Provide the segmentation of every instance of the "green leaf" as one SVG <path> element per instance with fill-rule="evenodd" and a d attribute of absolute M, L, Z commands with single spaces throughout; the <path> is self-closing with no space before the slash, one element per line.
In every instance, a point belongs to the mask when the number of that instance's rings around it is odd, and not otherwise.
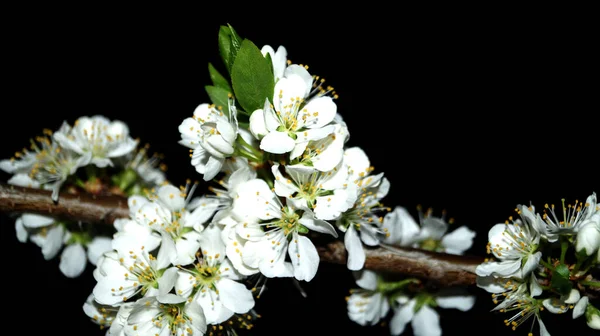
<path fill-rule="evenodd" d="M 242 44 L 240 36 L 236 32 L 230 24 L 226 26 L 221 26 L 219 32 L 218 41 L 220 54 L 223 61 L 229 73 L 230 73 L 237 54 Z"/>
<path fill-rule="evenodd" d="M 217 69 L 210 63 L 208 64 L 210 77 L 212 82 L 214 86 L 222 88 L 229 91 L 230 92 L 232 92 L 232 89 L 227 79 L 219 73 Z"/>
<path fill-rule="evenodd" d="M 232 61 L 234 61 L 239 50 L 241 48 L 242 40 L 241 38 L 230 24 L 228 24 L 228 28 L 230 29 L 230 34 L 232 47 L 231 51 L 232 55 Z"/>
<path fill-rule="evenodd" d="M 562 295 L 568 295 L 572 288 L 572 284 L 569 278 L 570 276 L 570 272 L 568 268 L 565 264 L 559 264 L 553 272 L 551 282 L 551 287 L 555 290 Z"/>
<path fill-rule="evenodd" d="M 274 72 L 272 59 L 270 54 L 268 52 L 264 57 L 266 58 L 269 65 L 270 70 L 272 75 L 274 76 Z"/>
<path fill-rule="evenodd" d="M 254 110 L 263 108 L 265 103 L 265 99 L 272 100 L 274 89 L 274 79 L 267 60 L 255 44 L 246 38 L 242 43 L 241 47 L 234 62 L 231 73 L 232 84 L 236 98 L 245 111 L 251 114 Z"/>
<path fill-rule="evenodd" d="M 229 91 L 225 89 L 219 87 L 213 86 L 205 86 L 205 89 L 211 101 L 217 108 L 222 106 L 222 111 L 228 115 L 229 115 L 228 100 Z"/>

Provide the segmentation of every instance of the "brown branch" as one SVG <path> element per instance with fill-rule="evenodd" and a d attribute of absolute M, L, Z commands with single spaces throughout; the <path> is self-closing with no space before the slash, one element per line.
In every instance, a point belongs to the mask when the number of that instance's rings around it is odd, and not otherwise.
<path fill-rule="evenodd" d="M 57 203 L 52 202 L 49 191 L 12 186 L 0 182 L 0 212 L 25 212 L 43 214 L 70 220 L 100 223 L 111 225 L 115 219 L 128 217 L 129 213 L 126 198 L 121 196 L 97 196 L 85 194 L 75 195 L 63 193 Z M 439 286 L 474 285 L 476 282 L 475 267 L 482 262 L 484 258 L 465 256 L 460 256 L 399 247 L 387 248 L 366 248 L 366 257 L 365 268 L 378 271 L 408 275 L 428 280 Z M 347 260 L 347 254 L 343 242 L 338 241 L 317 243 L 317 248 L 322 261 L 340 264 L 345 264 Z"/>
<path fill-rule="evenodd" d="M 125 218 L 129 216 L 127 201 L 126 197 L 116 196 L 97 196 L 89 194 L 81 194 L 75 195 L 66 193 L 62 193 L 57 203 L 52 201 L 50 191 L 8 185 L 0 182 L 0 211 L 4 212 L 31 213 L 46 215 L 68 220 L 107 224 L 112 225 L 113 221 L 118 218 Z"/>

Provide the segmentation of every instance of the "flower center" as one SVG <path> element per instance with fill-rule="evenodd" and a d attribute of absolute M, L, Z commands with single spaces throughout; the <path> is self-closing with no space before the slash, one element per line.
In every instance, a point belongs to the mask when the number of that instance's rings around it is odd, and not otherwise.
<path fill-rule="evenodd" d="M 429 238 L 420 242 L 420 248 L 425 250 L 432 251 L 440 251 L 443 249 L 441 245 L 441 240 L 431 239 L 433 238 Z"/>
<path fill-rule="evenodd" d="M 282 210 L 282 217 L 272 222 L 268 223 L 267 228 L 271 228 L 275 227 L 283 230 L 285 236 L 287 236 L 291 233 L 300 231 L 301 232 L 307 232 L 307 229 L 299 223 L 300 215 L 292 209 L 288 207 L 284 207 Z"/>
<path fill-rule="evenodd" d="M 213 284 L 220 279 L 220 265 L 218 264 L 211 266 L 205 259 L 200 263 L 195 264 L 195 268 L 194 271 L 196 283 L 195 287 L 198 286 L 201 288 L 207 287 L 212 289 L 216 289 Z"/>
<path fill-rule="evenodd" d="M 554 211 L 555 205 L 551 205 L 545 204 L 545 206 L 543 218 L 546 223 L 550 225 L 551 230 L 556 231 L 567 231 L 566 234 L 574 233 L 574 229 L 581 223 L 586 216 L 590 208 L 590 203 L 579 202 L 577 199 L 574 204 L 565 204 L 565 198 L 561 199 L 562 205 L 563 220 L 559 220 Z"/>

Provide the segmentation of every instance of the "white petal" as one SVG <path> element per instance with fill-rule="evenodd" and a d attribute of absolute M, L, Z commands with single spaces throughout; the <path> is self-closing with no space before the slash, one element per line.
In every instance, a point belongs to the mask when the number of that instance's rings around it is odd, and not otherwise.
<path fill-rule="evenodd" d="M 82 245 L 77 243 L 78 244 L 73 244 L 66 247 L 61 255 L 59 267 L 62 273 L 66 276 L 70 278 L 74 278 L 79 276 L 84 270 L 87 263 L 87 259 L 85 250 Z"/>
<path fill-rule="evenodd" d="M 195 300 L 185 305 L 184 312 L 189 318 L 191 322 L 193 327 L 197 329 L 201 335 L 205 334 L 207 329 L 206 318 L 204 317 L 204 313 L 201 306 Z M 193 332 L 192 335 L 196 335 Z"/>
<path fill-rule="evenodd" d="M 595 314 L 591 316 L 591 317 L 587 322 L 588 326 L 593 329 L 600 330 L 600 315 Z"/>
<path fill-rule="evenodd" d="M 226 253 L 225 246 L 221 237 L 222 230 L 218 226 L 213 224 L 208 226 L 200 235 L 199 241 L 202 250 L 203 258 L 209 258 L 209 260 L 222 261 L 225 257 Z"/>
<path fill-rule="evenodd" d="M 260 148 L 265 151 L 270 153 L 277 154 L 281 154 L 289 152 L 293 149 L 295 145 L 295 141 L 291 138 L 290 138 L 286 132 L 275 131 L 271 131 L 261 140 L 260 144 Z"/>
<path fill-rule="evenodd" d="M 551 335 L 548 331 L 541 319 L 538 319 L 539 326 L 540 330 L 540 336 L 551 336 Z"/>
<path fill-rule="evenodd" d="M 289 244 L 288 251 L 294 270 L 294 277 L 298 280 L 309 281 L 313 279 L 317 272 L 320 259 L 317 251 L 314 245 L 309 238 L 293 233 L 293 239 Z"/>
<path fill-rule="evenodd" d="M 413 330 L 414 336 L 441 336 L 442 333 L 439 321 L 439 316 L 435 310 L 434 310 L 425 304 L 414 316 L 411 323 Z"/>
<path fill-rule="evenodd" d="M 159 188 L 157 194 L 158 198 L 163 205 L 172 212 L 182 210 L 185 206 L 185 199 L 182 193 L 179 189 L 172 185 L 164 185 Z"/>
<path fill-rule="evenodd" d="M 573 304 L 577 303 L 580 299 L 581 297 L 579 291 L 576 289 L 572 289 L 569 294 L 567 298 L 563 301 L 568 304 Z"/>
<path fill-rule="evenodd" d="M 63 225 L 58 225 L 53 227 L 48 230 L 44 244 L 42 247 L 42 253 L 45 259 L 45 260 L 49 260 L 53 258 L 57 255 L 61 248 L 63 244 L 63 239 L 65 232 Z"/>
<path fill-rule="evenodd" d="M 26 213 L 21 216 L 23 222 L 23 226 L 27 228 L 38 228 L 47 226 L 53 224 L 55 221 L 55 219 L 51 217 L 40 215 L 34 214 L 30 214 Z"/>
<path fill-rule="evenodd" d="M 528 257 L 526 262 L 525 263 L 522 268 L 522 277 L 526 276 L 531 272 L 536 269 L 539 264 L 542 254 L 541 252 L 537 252 Z"/>
<path fill-rule="evenodd" d="M 536 277 L 534 272 L 531 273 L 530 282 L 530 288 L 529 286 L 531 296 L 534 297 L 538 296 L 542 294 L 543 290 Z"/>
<path fill-rule="evenodd" d="M 175 246 L 177 257 L 173 262 L 176 265 L 180 265 L 184 266 L 193 263 L 195 260 L 195 253 L 199 250 L 200 246 L 199 237 L 200 239 L 200 235 L 197 231 L 192 231 L 185 234 L 181 237 L 175 242 Z"/>
<path fill-rule="evenodd" d="M 298 188 L 295 182 L 283 176 L 283 175 L 279 169 L 279 163 L 274 163 L 271 170 L 275 178 L 274 184 L 275 192 L 278 196 L 285 197 L 289 197 L 300 190 Z"/>
<path fill-rule="evenodd" d="M 218 324 L 223 322 L 229 319 L 234 313 L 223 305 L 223 303 L 218 299 L 218 295 L 211 289 L 208 289 L 204 292 L 199 291 L 195 297 L 197 301 L 201 306 L 205 316 L 207 324 Z"/>
<path fill-rule="evenodd" d="M 353 225 L 350 225 L 347 230 L 344 236 L 344 241 L 345 247 L 348 252 L 347 267 L 351 270 L 359 270 L 363 268 L 366 257 L 365 252 L 360 239 Z"/>
<path fill-rule="evenodd" d="M 40 187 L 40 183 L 34 180 L 26 174 L 17 174 L 13 176 L 7 181 L 8 184 L 17 186 L 33 188 L 38 188 Z"/>
<path fill-rule="evenodd" d="M 483 277 L 491 275 L 495 275 L 505 277 L 513 276 L 520 270 L 521 264 L 520 259 L 514 260 L 507 260 L 499 262 L 486 262 L 481 264 L 476 267 L 476 274 Z"/>
<path fill-rule="evenodd" d="M 29 235 L 27 231 L 23 225 L 23 222 L 21 217 L 20 217 L 16 219 L 15 224 L 15 228 L 17 239 L 22 243 L 28 242 L 27 241 Z"/>
<path fill-rule="evenodd" d="M 490 293 L 502 293 L 507 291 L 506 279 L 502 278 L 497 278 L 493 276 L 477 276 L 476 281 L 477 286 L 485 290 Z"/>
<path fill-rule="evenodd" d="M 389 237 L 384 238 L 384 242 L 394 245 L 407 246 L 412 243 L 421 229 L 417 223 L 404 207 L 396 206 L 393 212 L 388 213 L 385 215 L 382 227 L 388 229 Z"/>
<path fill-rule="evenodd" d="M 253 112 L 250 117 L 249 123 L 249 128 L 252 135 L 258 140 L 262 139 L 268 132 L 265 122 L 263 109 L 258 109 Z"/>
<path fill-rule="evenodd" d="M 169 235 L 163 234 L 162 237 L 161 244 L 156 260 L 156 269 L 160 270 L 166 268 L 170 265 L 176 260 L 177 256 L 177 251 L 175 246 L 175 242 L 173 240 Z"/>
<path fill-rule="evenodd" d="M 215 285 L 218 289 L 220 298 L 224 306 L 235 313 L 242 314 L 247 312 L 254 307 L 255 302 L 251 291 L 246 288 L 243 284 L 226 278 L 221 278 Z"/>
<path fill-rule="evenodd" d="M 186 298 L 174 294 L 170 294 L 166 293 L 168 294 L 161 294 L 157 297 L 157 301 L 164 304 L 177 304 L 182 303 L 186 301 Z"/>
<path fill-rule="evenodd" d="M 182 271 L 178 271 L 177 277 L 176 278 L 174 288 L 175 286 L 175 292 L 179 295 L 187 298 L 193 291 L 195 287 L 194 286 L 196 283 L 194 276 L 187 272 Z"/>
<path fill-rule="evenodd" d="M 112 250 L 112 239 L 105 237 L 95 237 L 87 246 L 87 255 L 90 262 L 95 266 L 100 256 L 105 253 Z"/>
<path fill-rule="evenodd" d="M 464 226 L 462 226 L 448 234 L 443 237 L 441 243 L 444 247 L 446 253 L 453 254 L 461 255 L 471 247 L 473 243 L 473 239 L 477 233 Z"/>
<path fill-rule="evenodd" d="M 468 311 L 474 306 L 475 302 L 475 296 L 465 295 L 467 296 L 439 296 L 435 298 L 436 302 L 440 308 L 454 308 L 463 311 Z"/>
<path fill-rule="evenodd" d="M 542 301 L 543 306 L 550 312 L 556 314 L 561 314 L 567 311 L 568 307 L 558 300 L 553 298 L 549 298 Z"/>
<path fill-rule="evenodd" d="M 378 282 L 377 281 L 377 275 L 375 272 L 368 270 L 364 269 L 353 273 L 356 280 L 357 285 L 364 289 L 374 291 L 376 290 Z"/>
<path fill-rule="evenodd" d="M 175 285 L 178 275 L 178 269 L 175 267 L 171 267 L 164 271 L 161 277 L 158 279 L 159 295 L 165 295 L 171 291 Z M 162 303 L 167 303 L 166 301 Z"/>
<path fill-rule="evenodd" d="M 310 90 L 312 84 L 307 86 L 306 82 L 302 76 L 292 73 L 281 79 L 276 83 L 274 90 L 273 104 L 276 110 L 283 114 L 285 110 L 283 107 L 298 98 L 306 98 L 306 90 Z M 298 118 L 299 122 L 302 119 Z"/>
<path fill-rule="evenodd" d="M 412 300 L 400 308 L 395 311 L 393 316 L 390 322 L 390 331 L 392 335 L 399 335 L 403 333 L 408 322 L 412 321 L 414 314 L 414 307 L 416 303 L 416 300 Z"/>
<path fill-rule="evenodd" d="M 205 170 L 203 178 L 204 181 L 209 181 L 213 179 L 220 171 L 223 165 L 224 161 L 224 159 L 220 159 L 213 157 L 215 156 L 210 156 L 207 163 L 206 162 Z"/>
<path fill-rule="evenodd" d="M 319 128 L 323 127 L 331 122 L 334 118 L 337 112 L 337 106 L 331 97 L 327 96 L 323 96 L 311 99 L 305 108 L 308 112 L 308 116 L 305 122 L 306 126 L 310 128 Z"/>
<path fill-rule="evenodd" d="M 584 297 L 580 299 L 574 307 L 573 310 L 573 319 L 575 319 L 581 316 L 585 313 L 587 306 L 589 302 L 589 298 L 585 295 Z"/>
<path fill-rule="evenodd" d="M 338 234 L 333 226 L 329 223 L 325 221 L 314 218 L 314 214 L 309 211 L 305 211 L 301 219 L 300 217 L 299 223 L 305 226 L 310 230 L 331 235 L 337 238 Z"/>
<path fill-rule="evenodd" d="M 303 98 L 308 96 L 312 87 L 313 82 L 313 78 L 307 70 L 303 67 L 299 65 L 295 64 L 291 64 L 285 68 L 284 76 L 286 77 L 299 76 L 304 82 L 304 86 L 305 90 L 303 96 L 300 96 Z M 278 54 L 280 51 L 278 48 Z M 282 52 L 286 50 L 284 49 Z M 286 54 L 287 57 L 287 51 Z"/>

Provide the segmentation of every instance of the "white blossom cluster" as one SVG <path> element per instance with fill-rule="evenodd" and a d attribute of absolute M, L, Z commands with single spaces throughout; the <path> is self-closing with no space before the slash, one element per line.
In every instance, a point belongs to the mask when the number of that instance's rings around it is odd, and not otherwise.
<path fill-rule="evenodd" d="M 131 196 L 128 200 L 130 218 L 116 220 L 114 226 L 117 232 L 113 236 L 111 250 L 101 257 L 94 272 L 97 283 L 83 310 L 97 323 L 108 328 L 107 335 L 201 335 L 207 332 L 208 325 L 231 330 L 232 326 L 248 328 L 252 326 L 248 317 L 255 318 L 253 292 L 242 281 L 247 278 L 237 270 L 227 256 L 223 228 L 209 221 L 217 209 L 215 201 L 205 197 L 191 198 L 194 187 L 178 188 L 166 182 L 147 197 Z"/>
<path fill-rule="evenodd" d="M 475 303 L 475 297 L 463 289 L 449 288 L 430 293 L 422 284 L 420 280 L 412 278 L 391 279 L 389 275 L 385 276 L 366 270 L 354 272 L 356 282 L 360 289 L 351 290 L 351 294 L 347 299 L 348 316 L 353 321 L 364 326 L 376 324 L 387 317 L 391 310 L 392 316 L 389 321 L 390 334 L 395 335 L 401 335 L 410 321 L 414 336 L 436 336 L 442 334 L 439 316 L 434 307 L 453 308 L 463 311 L 469 311 Z M 449 224 L 444 217 L 434 217 L 430 209 L 424 214 L 419 211 L 419 225 L 404 207 L 397 207 L 385 216 L 382 226 L 386 234 L 380 238 L 383 245 L 393 251 L 393 246 L 415 247 L 427 250 L 461 255 L 471 247 L 476 233 L 463 226 L 458 228 L 447 234 Z"/>
<path fill-rule="evenodd" d="M 505 223 L 497 224 L 490 229 L 489 234 L 488 252 L 495 257 L 476 267 L 478 286 L 490 292 L 496 306 L 495 311 L 510 312 L 514 315 L 505 321 L 506 325 L 515 329 L 532 316 L 539 322 L 540 335 L 545 336 L 550 334 L 542 321 L 540 312 L 544 310 L 556 314 L 567 313 L 571 308 L 573 319 L 585 315 L 589 327 L 600 330 L 600 312 L 592 303 L 590 298 L 581 294 L 582 289 L 600 286 L 597 281 L 592 281 L 591 272 L 598 269 L 600 264 L 600 211 L 595 192 L 584 203 L 577 201 L 573 204 L 566 204 L 563 198 L 560 211 L 555 211 L 555 206 L 546 204 L 542 213 L 536 212 L 535 207 L 520 205 L 515 209 L 519 218 L 510 217 Z"/>
<path fill-rule="evenodd" d="M 158 163 L 156 158 L 148 159 L 145 154 L 147 149 L 136 150 L 138 142 L 130 137 L 127 125 L 120 121 L 111 121 L 101 115 L 89 117 L 81 117 L 71 126 L 66 122 L 55 132 L 44 130 L 43 135 L 31 140 L 31 146 L 15 153 L 13 158 L 0 161 L 0 169 L 12 175 L 8 182 L 13 185 L 51 190 L 54 202 L 59 200 L 59 191 L 72 192 L 82 189 L 87 192 L 101 192 L 102 184 L 93 176 L 89 176 L 90 172 L 99 175 L 109 168 L 115 170 L 110 174 L 116 177 L 114 188 L 120 188 L 123 192 L 127 186 L 132 190 L 141 186 L 150 187 L 163 182 L 165 178 L 163 172 L 157 168 Z M 60 270 L 66 277 L 78 277 L 84 270 L 88 260 L 95 265 L 102 253 L 110 249 L 111 241 L 109 237 L 98 235 L 91 229 L 79 223 L 73 223 L 37 214 L 26 213 L 16 218 L 15 224 L 17 237 L 20 242 L 31 241 L 40 247 L 45 260 L 49 260 L 60 254 Z M 136 183 L 137 178 L 144 183 Z"/>

